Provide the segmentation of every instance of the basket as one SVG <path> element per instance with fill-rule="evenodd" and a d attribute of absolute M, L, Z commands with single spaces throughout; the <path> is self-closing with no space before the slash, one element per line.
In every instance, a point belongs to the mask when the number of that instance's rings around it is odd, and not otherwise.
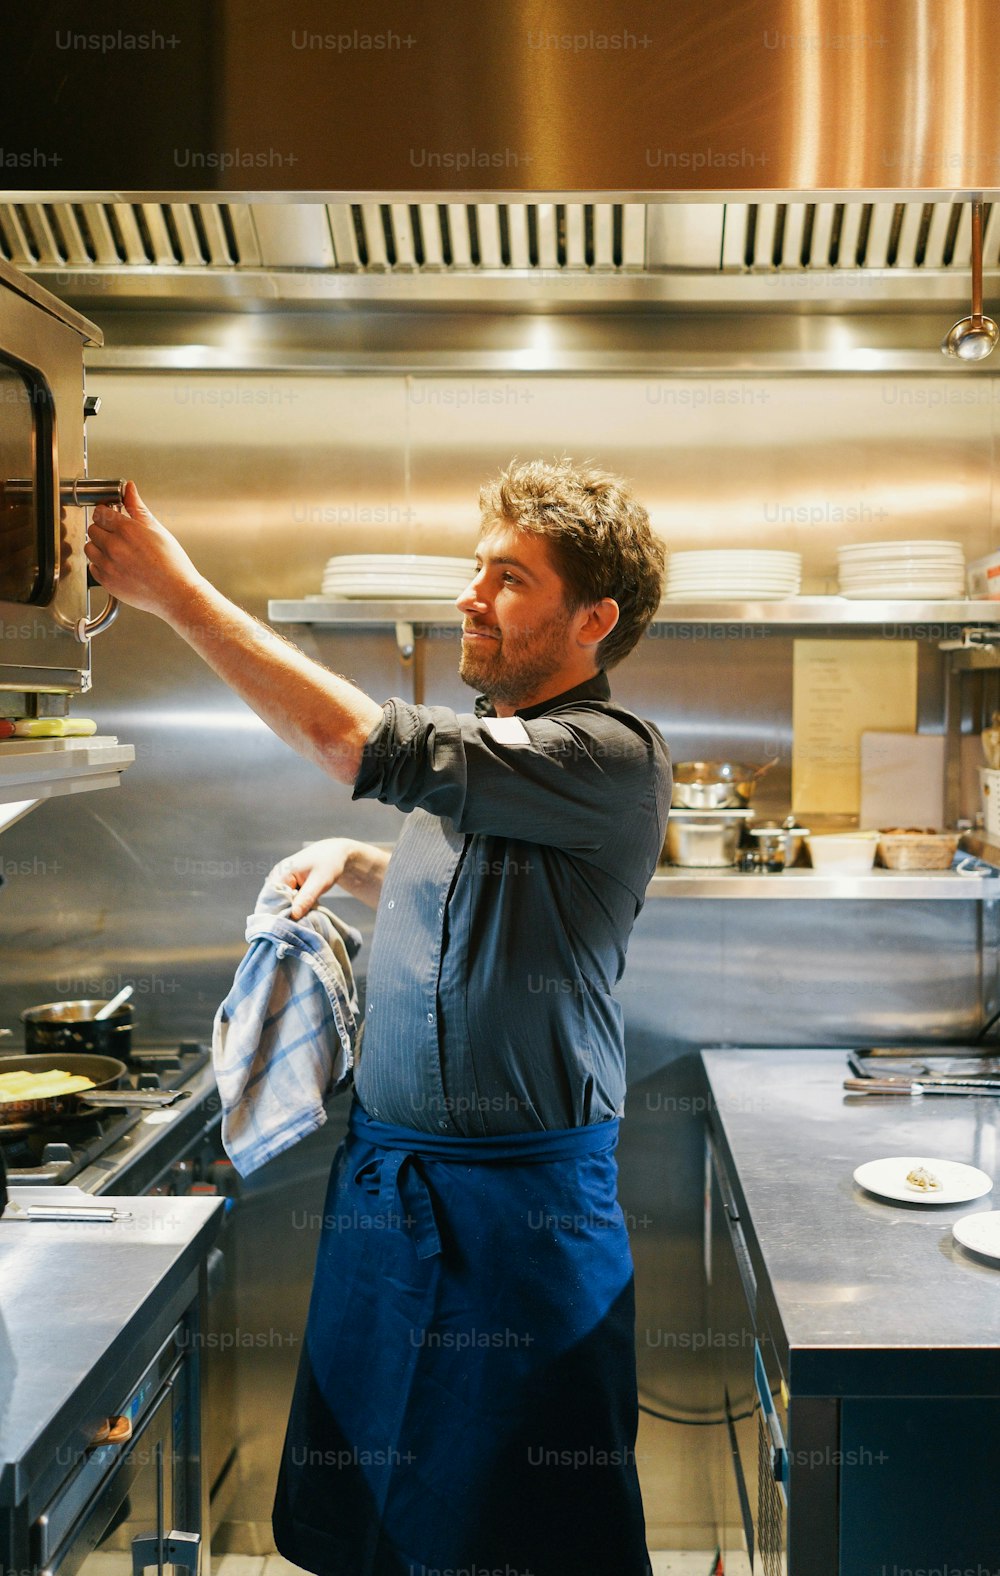
<path fill-rule="evenodd" d="M 886 832 L 881 835 L 878 847 L 879 854 L 886 868 L 900 870 L 937 870 L 950 868 L 959 840 L 959 833 Z"/>
<path fill-rule="evenodd" d="M 1000 839 L 1000 770 L 984 767 L 979 769 L 980 789 L 985 831 Z"/>

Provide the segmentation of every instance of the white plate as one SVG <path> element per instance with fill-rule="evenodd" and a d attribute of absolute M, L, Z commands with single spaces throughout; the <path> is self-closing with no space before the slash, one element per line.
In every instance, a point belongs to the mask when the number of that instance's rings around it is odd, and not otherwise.
<path fill-rule="evenodd" d="M 763 576 L 751 575 L 735 576 L 715 574 L 698 575 L 681 573 L 675 574 L 667 574 L 667 583 L 678 585 L 734 586 L 753 585 L 776 587 L 795 585 L 800 583 L 800 575 L 783 576 Z"/>
<path fill-rule="evenodd" d="M 395 583 L 404 580 L 413 585 L 452 585 L 459 589 L 463 589 L 471 582 L 472 576 L 458 576 L 441 572 L 435 575 L 417 575 L 401 569 L 394 573 L 377 575 L 356 573 L 346 574 L 337 574 L 325 573 L 322 578 L 324 584 L 335 585 L 341 584 L 377 586 L 387 582 Z"/>
<path fill-rule="evenodd" d="M 668 579 L 666 583 L 666 591 L 679 593 L 685 591 L 693 595 L 707 593 L 735 598 L 759 594 L 792 595 L 798 593 L 800 586 L 799 581 L 785 582 L 729 582 L 714 580 L 707 582 L 699 582 L 677 581 Z"/>
<path fill-rule="evenodd" d="M 930 600 L 965 600 L 965 588 L 948 585 L 901 583 L 879 587 L 842 589 L 840 594 L 849 599 L 868 600 Z"/>
<path fill-rule="evenodd" d="M 669 580 L 723 580 L 729 585 L 736 580 L 800 580 L 803 572 L 798 569 L 720 569 L 679 569 L 673 564 L 668 564 L 665 577 Z"/>
<path fill-rule="evenodd" d="M 433 569 L 472 569 L 472 558 L 434 558 L 428 553 L 339 553 L 339 555 L 326 559 L 328 569 L 343 567 L 343 569 L 418 569 L 423 566 Z"/>
<path fill-rule="evenodd" d="M 923 554 L 903 553 L 892 555 L 880 553 L 856 557 L 842 552 L 837 555 L 842 566 L 860 571 L 871 568 L 873 564 L 882 564 L 891 567 L 901 564 L 918 564 L 923 565 L 944 563 L 952 567 L 964 567 L 964 556 L 960 554 L 947 554 L 940 552 Z"/>
<path fill-rule="evenodd" d="M 664 600 L 670 601 L 711 602 L 777 601 L 788 599 L 798 594 L 796 589 L 785 591 L 747 591 L 744 587 L 731 590 L 713 591 L 666 590 Z"/>
<path fill-rule="evenodd" d="M 355 575 L 323 576 L 324 584 L 337 585 L 378 586 L 383 584 L 404 582 L 415 586 L 446 585 L 461 588 L 468 583 L 458 577 L 440 574 L 435 576 L 415 576 L 401 571 L 391 575 Z"/>
<path fill-rule="evenodd" d="M 988 1257 L 1000 1260 L 1000 1211 L 990 1211 L 963 1216 L 952 1224 L 953 1237 L 965 1248 Z"/>
<path fill-rule="evenodd" d="M 858 575 L 842 572 L 838 578 L 841 585 L 850 584 L 870 588 L 877 586 L 888 587 L 905 584 L 938 584 L 952 586 L 965 585 L 965 576 L 957 572 L 939 570 L 931 573 L 883 573 L 868 575 Z"/>
<path fill-rule="evenodd" d="M 346 592 L 341 589 L 331 590 L 323 587 L 321 594 L 322 598 L 331 601 L 353 600 L 366 601 L 416 601 L 439 602 L 453 604 L 456 597 L 449 592 L 437 592 L 423 589 L 415 591 L 411 584 L 401 582 L 397 585 L 389 585 L 374 591 L 370 589 Z"/>
<path fill-rule="evenodd" d="M 904 1202 L 938 1205 L 961 1203 L 977 1199 L 992 1190 L 993 1182 L 985 1172 L 967 1164 L 924 1156 L 897 1156 L 866 1162 L 853 1172 L 854 1181 L 865 1190 L 885 1199 Z M 907 1172 L 921 1165 L 937 1176 L 943 1184 L 941 1191 L 926 1193 L 906 1182 Z"/>
<path fill-rule="evenodd" d="M 840 569 L 839 576 L 843 580 L 964 580 L 965 572 L 948 564 L 929 564 L 925 567 L 914 564 L 899 564 L 898 568 L 885 566 L 880 569 Z"/>
<path fill-rule="evenodd" d="M 323 574 L 335 576 L 355 576 L 376 577 L 384 575 L 398 576 L 402 574 L 411 574 L 420 578 L 437 577 L 446 577 L 450 578 L 471 577 L 475 572 L 475 566 L 470 563 L 461 565 L 425 565 L 421 563 L 412 565 L 402 564 L 376 565 L 350 565 L 326 564 Z"/>
<path fill-rule="evenodd" d="M 675 550 L 669 555 L 673 559 L 683 559 L 692 561 L 702 559 L 718 560 L 723 559 L 743 560 L 750 559 L 757 559 L 775 561 L 787 561 L 799 558 L 800 554 L 791 550 L 757 549 L 699 549 Z"/>
<path fill-rule="evenodd" d="M 915 539 L 899 541 L 846 544 L 838 548 L 838 556 L 862 557 L 872 555 L 882 557 L 910 556 L 914 557 L 947 555 L 964 557 L 964 548 L 960 542 Z"/>
<path fill-rule="evenodd" d="M 903 594 L 901 587 L 923 588 L 933 593 L 962 597 L 966 594 L 964 582 L 951 577 L 939 576 L 938 577 L 861 580 L 839 579 L 839 586 L 842 594 L 850 595 L 881 594 L 888 596 Z"/>
<path fill-rule="evenodd" d="M 719 551 L 691 552 L 683 551 L 669 554 L 668 565 L 675 568 L 730 569 L 759 568 L 769 570 L 781 570 L 798 569 L 801 563 L 801 555 L 794 553 L 783 553 L 766 550 L 756 550 L 743 553 Z"/>

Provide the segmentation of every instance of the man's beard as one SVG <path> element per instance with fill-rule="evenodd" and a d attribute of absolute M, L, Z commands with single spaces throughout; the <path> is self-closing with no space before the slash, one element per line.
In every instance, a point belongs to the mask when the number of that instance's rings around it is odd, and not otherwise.
<path fill-rule="evenodd" d="M 508 634 L 486 645 L 462 646 L 458 675 L 467 684 L 488 697 L 492 702 L 515 706 L 529 697 L 562 666 L 566 656 L 566 632 L 571 615 L 567 613 L 558 623 L 553 623 L 540 632 Z"/>

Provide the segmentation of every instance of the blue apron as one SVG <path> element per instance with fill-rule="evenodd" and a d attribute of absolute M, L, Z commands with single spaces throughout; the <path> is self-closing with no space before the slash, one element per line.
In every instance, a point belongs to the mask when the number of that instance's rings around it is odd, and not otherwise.
<path fill-rule="evenodd" d="M 650 1576 L 635 1456 L 637 1419 L 632 1262 L 624 1219 L 616 1197 L 617 1120 L 564 1130 L 481 1138 L 441 1137 L 374 1121 L 354 1102 L 348 1134 L 332 1167 L 306 1334 L 285 1442 L 272 1523 L 278 1548 L 289 1560 L 324 1576 L 569 1576 Z"/>

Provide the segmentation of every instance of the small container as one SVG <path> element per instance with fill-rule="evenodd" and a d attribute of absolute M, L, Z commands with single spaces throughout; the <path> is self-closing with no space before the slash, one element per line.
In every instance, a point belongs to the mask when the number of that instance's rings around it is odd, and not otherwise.
<path fill-rule="evenodd" d="M 978 768 L 984 828 L 986 832 L 994 838 L 1000 838 L 1000 769 Z"/>
<path fill-rule="evenodd" d="M 809 835 L 809 829 L 795 825 L 794 818 L 790 817 L 783 823 L 764 823 L 750 829 L 750 836 L 756 840 L 763 860 L 770 867 L 777 865 L 779 856 L 782 869 L 793 865 L 801 850 L 804 838 Z"/>
<path fill-rule="evenodd" d="M 991 726 L 983 730 L 980 736 L 987 765 L 991 769 L 1000 769 L 1000 712 L 993 712 L 991 722 Z"/>
<path fill-rule="evenodd" d="M 881 833 L 878 844 L 878 854 L 886 868 L 900 870 L 942 870 L 950 867 L 959 842 L 959 832 L 947 833 L 931 831 L 889 831 Z"/>
<path fill-rule="evenodd" d="M 968 595 L 972 599 L 1000 600 L 1000 552 L 996 552 L 976 560 L 970 561 L 966 564 L 966 575 Z"/>
<path fill-rule="evenodd" d="M 879 838 L 878 832 L 859 831 L 850 833 L 811 834 L 804 839 L 814 868 L 830 874 L 861 874 L 873 869 Z"/>
<path fill-rule="evenodd" d="M 679 866 L 695 868 L 710 868 L 731 867 L 738 862 L 740 841 L 743 828 L 754 812 L 745 808 L 724 810 L 671 810 L 667 826 L 665 850 L 668 861 Z"/>

